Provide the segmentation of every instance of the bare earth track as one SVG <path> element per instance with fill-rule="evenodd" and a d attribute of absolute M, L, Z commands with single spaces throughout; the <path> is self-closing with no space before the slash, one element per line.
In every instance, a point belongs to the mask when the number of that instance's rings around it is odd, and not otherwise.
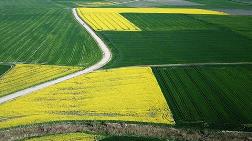
<path fill-rule="evenodd" d="M 153 65 L 149 65 L 147 66 L 156 67 L 183 67 L 198 66 L 206 66 L 221 65 L 252 65 L 252 62 L 234 62 L 230 63 L 232 62 L 228 63 L 214 63 L 208 62 L 210 63 L 196 63 L 180 64 L 169 64 Z"/>
<path fill-rule="evenodd" d="M 0 140 L 11 140 L 24 139 L 30 137 L 41 136 L 51 134 L 67 133 L 78 132 L 90 132 L 113 135 L 116 136 L 128 135 L 153 137 L 164 138 L 182 139 L 191 140 L 252 140 L 251 133 L 244 132 L 226 131 L 204 130 L 188 129 L 178 128 L 172 127 L 140 124 L 122 123 L 110 123 L 95 121 L 94 122 L 76 121 L 72 122 L 68 122 L 50 123 L 46 123 L 35 125 L 21 127 L 17 127 L 13 128 L 0 130 Z M 64 81 L 78 76 L 92 72 L 101 68 L 107 64 L 111 60 L 112 54 L 107 46 L 97 35 L 85 22 L 81 20 L 77 13 L 75 7 L 73 10 L 73 14 L 75 18 L 90 34 L 95 40 L 103 53 L 103 58 L 99 62 L 92 66 L 85 69 L 66 76 L 37 85 L 33 87 L 22 90 L 4 97 L 0 98 L 0 104 L 14 99 L 18 97 L 26 95 L 38 90 L 45 88 Z M 204 63 L 182 64 L 173 64 L 151 65 L 147 65 L 150 66 L 166 67 L 195 66 L 220 65 L 231 65 L 252 64 L 252 62 L 235 62 L 233 63 Z"/>
<path fill-rule="evenodd" d="M 86 74 L 99 69 L 101 68 L 108 63 L 111 59 L 112 55 L 108 47 L 107 46 L 97 35 L 85 22 L 81 20 L 78 15 L 75 8 L 72 10 L 75 18 L 90 34 L 94 39 L 95 40 L 102 51 L 103 55 L 102 59 L 97 63 L 85 69 L 63 77 L 53 80 L 37 85 L 20 91 L 16 92 L 0 98 L 0 104 L 14 99 L 18 97 L 26 95 L 38 90 L 48 87 L 53 85 L 64 81 L 81 75 L 84 74 Z"/>

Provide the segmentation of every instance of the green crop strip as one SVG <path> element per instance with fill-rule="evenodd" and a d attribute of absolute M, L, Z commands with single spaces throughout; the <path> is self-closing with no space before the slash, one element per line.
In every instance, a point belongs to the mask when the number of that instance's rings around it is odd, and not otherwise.
<path fill-rule="evenodd" d="M 9 65 L 1 65 L 0 63 L 0 77 L 6 72 L 10 69 L 11 69 L 11 66 Z"/>
<path fill-rule="evenodd" d="M 238 33 L 252 39 L 252 16 L 241 16 L 229 15 L 225 16 L 213 15 L 192 15 L 170 14 L 141 14 L 123 13 L 122 15 L 139 27 L 142 29 L 140 30 L 149 31 L 161 31 L 182 30 L 220 30 L 224 29 L 237 32 Z"/>
<path fill-rule="evenodd" d="M 16 1 L 16 3 L 20 3 L 19 7 L 14 1 L 5 1 L 1 1 L 7 8 L 0 6 L 0 46 L 0 58 L 1 62 L 17 62 L 37 64 L 51 64 L 56 65 L 79 66 L 90 66 L 100 60 L 102 55 L 100 50 L 96 43 L 92 38 L 75 20 L 72 14 L 71 8 L 64 8 L 60 7 L 54 2 L 47 2 L 39 0 L 23 1 Z"/>
<path fill-rule="evenodd" d="M 192 17 L 198 20 L 200 20 L 206 22 L 206 23 L 214 25 L 219 27 L 220 28 L 226 28 L 233 31 L 245 36 L 248 38 L 252 39 L 252 16 L 237 16 L 231 15 L 227 16 L 223 16 L 205 15 L 194 15 Z"/>
<path fill-rule="evenodd" d="M 144 31 L 162 31 L 181 30 L 201 30 L 218 29 L 218 27 L 214 26 L 214 25 L 195 18 L 193 18 L 193 15 L 179 14 L 149 14 L 151 13 L 145 14 L 141 14 L 123 13 L 122 15 L 130 21 L 132 22 L 139 27 Z M 223 16 L 218 16 L 221 17 Z"/>
<path fill-rule="evenodd" d="M 142 65 L 165 64 L 183 63 L 222 62 L 248 62 L 252 61 L 252 40 L 247 39 L 242 36 L 231 31 L 225 30 L 180 30 L 182 31 L 150 32 L 139 32 L 135 33 L 129 32 L 103 32 L 102 34 L 104 38 L 112 49 L 114 57 L 112 61 L 106 67 L 114 67 L 129 66 Z"/>
<path fill-rule="evenodd" d="M 144 14 L 124 13 L 123 16 L 125 17 L 137 26 L 143 31 L 135 33 L 131 32 L 126 32 L 122 33 L 118 32 L 99 32 L 99 33 L 109 45 L 112 49 L 113 55 L 113 59 L 107 66 L 107 68 L 124 66 L 147 65 L 163 64 L 186 63 L 196 63 L 219 62 L 248 62 L 252 61 L 252 58 L 250 54 L 252 54 L 252 25 L 250 16 L 227 16 L 205 15 L 195 15 L 173 14 Z"/>
<path fill-rule="evenodd" d="M 252 98 L 251 94 L 252 90 L 252 65 L 239 65 L 237 66 L 221 66 L 195 67 L 156 67 L 152 69 L 157 79 L 171 109 L 177 125 L 181 125 L 198 126 L 216 128 L 241 127 L 246 128 L 246 124 L 252 123 L 252 107 L 251 102 Z"/>
<path fill-rule="evenodd" d="M 197 6 L 197 7 L 210 8 L 230 8 L 228 9 L 233 8 L 245 8 L 250 9 L 252 6 L 252 4 L 247 2 L 246 0 L 186 0 L 188 1 L 197 3 L 202 4 L 201 6 Z"/>

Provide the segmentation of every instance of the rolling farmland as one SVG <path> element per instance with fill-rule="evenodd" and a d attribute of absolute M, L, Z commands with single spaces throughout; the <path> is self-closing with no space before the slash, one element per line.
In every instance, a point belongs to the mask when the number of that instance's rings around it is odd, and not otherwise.
<path fill-rule="evenodd" d="M 118 13 L 97 13 L 85 13 L 85 11 L 80 9 L 76 9 L 78 10 L 78 14 L 82 17 L 80 18 L 84 19 L 94 30 L 99 31 L 139 31 L 140 29 L 133 24 Z"/>
<path fill-rule="evenodd" d="M 165 31 L 184 30 L 216 30 L 219 28 L 212 24 L 196 18 L 195 19 L 193 15 L 177 14 L 159 14 L 147 13 L 149 14 L 141 13 L 123 13 L 122 15 L 131 21 L 136 25 L 140 27 L 143 31 Z M 219 16 L 211 16 L 214 17 L 224 17 L 226 16 L 221 16 L 217 15 Z M 207 17 L 210 15 L 202 15 L 202 17 Z"/>
<path fill-rule="evenodd" d="M 84 67 L 88 67 L 94 64 L 101 59 L 102 55 L 101 50 L 93 39 L 75 20 L 71 9 L 65 8 L 67 5 L 60 5 L 53 1 L 31 0 L 2 0 L 0 4 L 0 62 L 7 64 L 18 64 L 13 71 L 14 72 L 1 78 L 0 83 L 1 88 L 0 97 L 4 96 L 17 91 L 34 86 L 39 84 L 77 71 Z M 19 64 L 27 64 L 22 67 Z M 65 66 L 69 66 L 67 70 Z M 80 68 L 74 67 L 76 66 L 80 66 Z M 45 66 L 47 65 L 53 65 L 51 66 Z"/>
<path fill-rule="evenodd" d="M 0 78 L 0 89 L 1 89 L 0 93 L 0 97 L 4 96 L 22 89 L 30 87 L 34 85 L 38 84 L 69 74 L 77 71 L 83 69 L 80 67 L 73 67 L 61 66 L 45 65 L 41 65 L 21 64 L 17 64 L 7 73 L 1 77 Z"/>
<path fill-rule="evenodd" d="M 101 1 L 102 2 L 96 1 L 85 1 L 83 2 L 78 2 L 78 6 L 81 7 L 100 7 L 111 6 L 115 3 L 111 2 Z"/>
<path fill-rule="evenodd" d="M 159 86 L 150 68 L 124 68 L 119 69 L 100 71 L 77 77 L 49 87 L 9 102 L 5 103 L 0 106 L 0 128 L 14 127 L 20 125 L 29 125 L 39 123 L 54 121 L 77 120 L 103 120 L 126 121 L 146 122 L 153 123 L 160 123 L 173 126 L 174 122 L 172 115 Z"/>
<path fill-rule="evenodd" d="M 252 69 L 251 65 L 240 65 L 236 66 L 227 66 L 183 67 L 161 67 L 153 68 L 153 71 L 172 111 L 177 125 L 195 126 L 199 126 L 215 128 L 235 128 L 233 127 L 243 128 L 250 127 L 246 124 L 252 122 L 252 107 L 251 102 L 252 98 L 251 96 L 252 88 L 251 90 L 252 80 Z"/>
<path fill-rule="evenodd" d="M 196 63 L 219 62 L 248 62 L 252 60 L 252 41 L 234 32 L 227 30 L 185 30 L 180 31 L 144 32 L 131 33 L 133 32 L 102 32 L 103 37 L 109 44 L 112 49 L 113 54 L 115 54 L 113 59 L 107 66 L 107 68 L 115 67 L 128 66 L 143 65 L 164 64 L 187 63 Z M 121 40 L 126 38 L 128 40 Z"/>
<path fill-rule="evenodd" d="M 252 3 L 246 0 L 113 0 L 0 0 L 0 102 L 0 132 L 0 140 L 118 140 L 223 140 L 227 139 L 240 140 L 250 140 L 252 128 L 252 86 Z M 17 97 L 13 96 L 16 92 L 22 94 Z"/>
<path fill-rule="evenodd" d="M 103 31 L 99 33 L 111 48 L 114 55 L 112 61 L 107 66 L 107 68 L 111 68 L 125 66 L 165 64 L 186 63 L 197 63 L 220 62 L 251 62 L 252 44 L 252 39 L 247 37 L 251 35 L 248 24 L 250 19 L 245 19 L 248 17 L 241 17 L 236 20 L 241 22 L 240 26 L 235 25 L 234 23 L 229 20 L 234 16 L 224 15 L 194 15 L 172 14 L 141 14 L 123 13 L 123 15 L 142 30 L 141 32 L 109 32 Z M 243 30 L 247 26 L 249 30 Z M 158 22 L 152 22 L 154 21 L 160 21 Z"/>
<path fill-rule="evenodd" d="M 187 1 L 194 2 L 201 4 L 204 4 L 202 5 L 197 6 L 195 7 L 206 8 L 222 8 L 239 9 L 250 9 L 252 6 L 252 4 L 251 3 L 247 3 L 246 0 L 220 0 L 222 1 L 216 0 L 189 0 Z"/>
<path fill-rule="evenodd" d="M 98 47 L 95 42 L 90 36 L 74 19 L 72 15 L 71 10 L 61 9 L 54 9 L 45 10 L 41 9 L 32 9 L 25 11 L 18 9 L 14 11 L 8 12 L 5 11 L 0 14 L 0 34 L 3 36 L 0 36 L 0 60 L 3 62 L 13 62 L 39 64 L 66 65 L 70 66 L 74 65 L 87 67 L 97 62 L 101 57 L 101 53 Z M 20 14 L 16 14 L 16 12 L 20 12 Z"/>
<path fill-rule="evenodd" d="M 206 16 L 202 15 L 194 15 L 194 16 L 196 19 L 205 21 L 210 24 L 213 24 L 219 27 L 220 28 L 225 28 L 231 30 L 240 34 L 247 37 L 248 38 L 252 39 L 252 17 L 250 16 L 236 16 L 232 15 L 228 16 L 218 16 L 210 15 Z"/>
<path fill-rule="evenodd" d="M 157 13 L 162 14 L 160 13 L 171 14 L 196 14 L 213 15 L 227 15 L 227 14 L 223 12 L 210 10 L 204 9 L 185 8 L 184 8 L 78 8 L 82 11 L 86 13 Z"/>
<path fill-rule="evenodd" d="M 99 31 L 140 31 L 140 29 L 121 15 L 121 13 L 164 13 L 169 14 L 167 13 L 188 14 L 192 14 L 221 15 L 226 15 L 226 13 L 215 11 L 206 10 L 200 9 L 193 9 L 173 8 L 78 8 L 78 13 L 84 21 L 86 21 L 94 30 Z"/>

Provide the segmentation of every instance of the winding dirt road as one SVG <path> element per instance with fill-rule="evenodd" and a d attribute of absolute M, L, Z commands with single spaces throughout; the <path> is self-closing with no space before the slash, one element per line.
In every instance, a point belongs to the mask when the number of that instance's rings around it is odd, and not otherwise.
<path fill-rule="evenodd" d="M 107 64 L 111 59 L 112 58 L 112 54 L 108 47 L 96 33 L 79 17 L 76 11 L 76 8 L 73 8 L 72 11 L 75 18 L 89 33 L 97 43 L 101 50 L 103 55 L 101 60 L 92 66 L 89 67 L 83 70 L 70 74 L 60 78 L 43 83 L 32 87 L 28 88 L 25 89 L 8 95 L 0 98 L 0 104 L 14 99 L 18 97 L 26 95 L 38 90 L 51 86 L 56 84 L 67 80 L 78 76 L 92 72 L 101 68 Z"/>

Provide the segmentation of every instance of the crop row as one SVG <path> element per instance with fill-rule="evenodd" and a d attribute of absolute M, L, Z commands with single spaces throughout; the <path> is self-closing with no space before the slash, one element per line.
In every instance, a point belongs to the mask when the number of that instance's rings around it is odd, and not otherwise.
<path fill-rule="evenodd" d="M 78 13 L 92 28 L 97 31 L 138 31 L 141 30 L 132 23 L 118 13 L 86 13 L 80 9 L 78 9 Z"/>
<path fill-rule="evenodd" d="M 100 71 L 80 76 L 46 88 L 15 100 L 5 103 L 0 106 L 0 117 L 4 120 L 0 120 L 0 128 L 8 127 L 53 121 L 72 120 L 111 120 L 128 121 L 145 122 L 169 124 L 175 124 L 169 108 L 154 76 L 150 68 L 122 68 L 112 70 Z"/>
<path fill-rule="evenodd" d="M 20 64 L 18 64 L 14 67 L 10 71 L 0 78 L 0 97 L 17 91 L 49 80 L 54 79 L 58 77 L 63 76 L 67 74 L 69 74 L 81 69 L 82 68 L 76 67 L 57 66 L 41 65 L 40 65 Z"/>
<path fill-rule="evenodd" d="M 140 28 L 145 31 L 162 31 L 181 30 L 201 30 L 218 29 L 218 27 L 216 27 L 212 24 L 206 22 L 202 20 L 200 20 L 196 18 L 192 15 L 178 14 L 154 14 L 150 13 L 146 14 L 142 13 L 143 14 L 135 13 L 122 13 L 123 16 L 132 22 Z M 215 15 L 215 17 L 225 17 L 223 16 Z M 202 17 L 206 16 L 210 16 L 208 15 L 202 15 Z"/>
<path fill-rule="evenodd" d="M 248 36 L 246 37 L 252 38 L 252 17 L 250 16 L 241 16 L 227 15 L 223 16 L 217 15 L 193 15 L 171 14 L 152 14 L 126 13 L 122 13 L 122 15 L 144 31 L 161 31 L 182 30 L 223 30 L 223 29 L 227 30 L 231 30 L 243 35 Z"/>
<path fill-rule="evenodd" d="M 154 14 L 132 13 L 122 13 L 122 15 L 132 22 L 142 30 L 141 32 L 99 32 L 99 33 L 111 48 L 114 55 L 112 60 L 107 67 L 116 67 L 125 66 L 144 65 L 165 64 L 184 63 L 225 62 L 251 62 L 252 44 L 251 35 L 252 27 L 247 25 L 251 22 L 251 18 L 246 16 L 244 17 L 224 15 L 226 16 L 214 15 L 194 15 L 172 14 Z"/>
<path fill-rule="evenodd" d="M 251 114 L 252 116 L 252 107 L 251 102 L 252 98 L 251 94 L 252 76 L 252 66 L 222 66 L 217 67 L 211 66 L 213 67 L 167 67 L 153 68 L 153 71 L 157 79 L 169 105 L 173 113 L 177 125 L 195 125 L 208 126 L 216 128 L 221 127 L 235 126 L 239 127 L 243 125 L 250 124 L 252 121 Z"/>
<path fill-rule="evenodd" d="M 113 60 L 107 65 L 107 68 L 124 66 L 147 65 L 167 64 L 186 63 L 197 63 L 220 62 L 252 62 L 252 55 L 251 57 L 252 50 L 252 40 L 248 39 L 241 35 L 232 31 L 223 29 L 224 30 L 192 30 L 158 31 L 125 32 L 100 32 L 100 34 L 107 43 L 112 49 L 113 56 Z"/>
<path fill-rule="evenodd" d="M 121 14 L 128 13 L 149 13 L 147 14 L 143 14 L 145 15 L 142 19 L 141 17 L 137 19 L 137 21 L 141 21 L 139 25 L 148 25 L 148 22 L 152 22 L 153 25 L 156 26 L 156 23 L 159 27 L 161 22 L 162 24 L 160 25 L 165 25 L 169 27 L 170 26 L 165 23 L 169 23 L 172 21 L 176 21 L 179 19 L 173 19 L 172 16 L 169 18 L 161 16 L 162 17 L 155 17 L 155 19 L 148 17 L 153 17 L 151 16 L 146 16 L 152 13 L 158 13 L 162 15 L 168 15 L 168 17 L 172 14 L 204 14 L 209 15 L 207 14 L 214 15 L 226 15 L 225 13 L 214 11 L 200 9 L 172 8 L 78 8 L 78 12 L 81 17 L 95 30 L 98 31 L 140 31 L 140 29 L 128 20 L 121 15 Z M 133 21 L 135 21 L 136 17 L 127 17 Z M 196 25 L 200 23 L 201 22 L 197 21 Z M 144 17 L 146 21 L 142 20 Z M 179 22 L 182 22 L 181 18 Z M 162 21 L 165 19 L 166 22 Z M 171 29 L 175 27 L 170 27 Z M 173 22 L 170 24 L 174 24 Z M 184 25 L 186 24 L 182 24 L 182 26 Z M 186 22 L 185 20 L 183 23 Z M 162 28 L 158 29 L 161 30 Z M 194 22 L 196 21 L 195 19 Z M 191 24 L 193 23 L 192 21 Z"/>
<path fill-rule="evenodd" d="M 218 11 L 209 10 L 203 9 L 185 8 L 78 8 L 85 13 L 157 13 L 162 14 L 160 13 L 171 14 L 196 14 L 213 15 L 227 15 L 226 13 Z"/>
<path fill-rule="evenodd" d="M 22 8 L 26 9 L 33 8 L 46 8 L 44 7 L 51 8 L 57 6 L 57 5 L 52 2 L 40 0 L 1 0 L 0 3 L 0 9 L 13 9 L 13 10 L 17 8 Z"/>
<path fill-rule="evenodd" d="M 196 6 L 197 7 L 211 9 L 251 9 L 252 5 L 250 2 L 252 1 L 247 2 L 249 1 L 243 0 L 221 0 L 223 1 L 215 0 L 186 0 L 188 1 L 198 3 L 202 5 Z"/>
<path fill-rule="evenodd" d="M 105 2 L 107 1 L 95 2 L 96 1 L 92 2 L 88 1 L 86 2 L 79 2 L 78 6 L 81 7 L 99 7 L 110 6 L 114 4 L 113 2 Z"/>
<path fill-rule="evenodd" d="M 202 21 L 211 25 L 213 25 L 223 29 L 225 28 L 227 30 L 231 30 L 236 32 L 251 39 L 252 39 L 252 17 L 250 16 L 236 16 L 232 15 L 228 16 L 224 16 L 208 15 L 194 15 L 192 17 L 200 21 Z"/>
<path fill-rule="evenodd" d="M 57 9 L 53 9 L 37 11 L 38 10 L 30 9 L 35 11 L 34 13 L 28 12 L 22 12 L 19 14 L 11 12 L 11 14 L 7 13 L 3 15 L 0 14 L 0 34 L 3 36 L 0 36 L 0 60 L 3 62 L 14 62 L 40 64 L 69 65 L 89 66 L 97 62 L 101 57 L 101 52 L 99 48 L 95 42 L 89 34 L 75 21 L 73 16 L 71 15 L 71 11 Z"/>

